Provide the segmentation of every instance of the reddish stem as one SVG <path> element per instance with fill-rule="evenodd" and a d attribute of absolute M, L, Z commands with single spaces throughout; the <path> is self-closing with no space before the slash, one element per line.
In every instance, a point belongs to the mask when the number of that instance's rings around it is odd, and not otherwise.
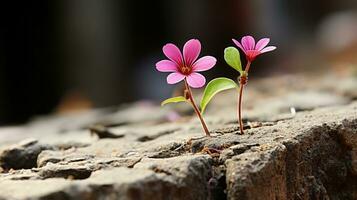
<path fill-rule="evenodd" d="M 240 133 L 243 134 L 244 134 L 244 129 L 242 115 L 242 109 L 243 91 L 244 87 L 247 83 L 248 76 L 248 72 L 250 68 L 251 63 L 252 62 L 248 61 L 244 71 L 241 75 L 239 79 L 240 86 L 239 88 L 238 105 L 238 120 L 240 127 Z"/>
<path fill-rule="evenodd" d="M 249 70 L 251 65 L 251 61 L 248 61 L 246 66 L 245 69 L 245 73 L 248 75 Z"/>
<path fill-rule="evenodd" d="M 200 120 L 200 121 L 205 132 L 206 136 L 211 137 L 210 133 L 204 120 L 201 114 L 201 113 L 196 105 L 196 104 L 193 97 L 192 92 L 189 86 L 188 85 L 186 78 L 184 80 L 186 89 L 188 93 L 188 97 L 193 108 L 196 114 Z"/>
<path fill-rule="evenodd" d="M 241 116 L 242 104 L 242 98 L 244 86 L 243 84 L 240 84 L 239 90 L 238 103 L 238 117 L 240 128 L 240 133 L 243 134 L 244 134 L 243 127 L 243 121 Z"/>

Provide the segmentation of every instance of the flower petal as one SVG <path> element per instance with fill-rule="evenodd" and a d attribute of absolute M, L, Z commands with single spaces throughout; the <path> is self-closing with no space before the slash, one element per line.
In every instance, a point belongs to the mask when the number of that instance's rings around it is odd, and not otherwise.
<path fill-rule="evenodd" d="M 255 41 L 253 37 L 251 36 L 244 36 L 241 41 L 242 46 L 246 49 L 244 50 L 253 50 L 255 46 Z"/>
<path fill-rule="evenodd" d="M 182 62 L 182 55 L 179 49 L 176 45 L 169 43 L 170 44 L 166 44 L 163 48 L 163 52 L 170 60 L 175 62 L 176 64 L 180 65 Z"/>
<path fill-rule="evenodd" d="M 201 49 L 201 44 L 199 40 L 195 39 L 190 39 L 192 40 L 187 41 L 184 46 L 183 49 L 183 56 L 186 64 L 188 65 L 192 65 L 193 63 L 198 57 L 200 53 Z"/>
<path fill-rule="evenodd" d="M 206 80 L 204 76 L 198 73 L 194 73 L 196 72 L 192 73 L 187 77 L 187 81 L 188 85 L 194 88 L 199 88 L 205 85 Z"/>
<path fill-rule="evenodd" d="M 244 47 L 237 41 L 238 40 L 233 39 L 232 40 L 244 53 L 245 51 Z"/>
<path fill-rule="evenodd" d="M 161 72 L 176 72 L 177 70 L 177 64 L 175 62 L 168 60 L 162 60 L 156 63 L 156 69 Z"/>
<path fill-rule="evenodd" d="M 177 83 L 181 81 L 186 77 L 180 73 L 175 72 L 170 74 L 167 77 L 167 83 L 169 84 L 173 84 Z"/>
<path fill-rule="evenodd" d="M 274 46 L 267 46 L 269 47 L 265 47 L 265 48 L 261 50 L 261 53 L 269 52 L 274 50 L 277 48 Z"/>
<path fill-rule="evenodd" d="M 268 38 L 262 38 L 264 39 L 260 39 L 257 43 L 255 47 L 255 51 L 256 50 L 260 51 L 261 50 L 265 47 L 267 46 L 270 41 L 270 39 Z"/>
<path fill-rule="evenodd" d="M 205 56 L 201 58 L 196 61 L 193 65 L 193 71 L 205 71 L 210 69 L 215 65 L 217 60 L 212 56 Z"/>

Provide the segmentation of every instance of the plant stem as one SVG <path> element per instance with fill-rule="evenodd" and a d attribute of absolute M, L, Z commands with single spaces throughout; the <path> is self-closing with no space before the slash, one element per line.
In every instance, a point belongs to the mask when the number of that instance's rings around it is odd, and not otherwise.
<path fill-rule="evenodd" d="M 238 120 L 240 127 L 240 133 L 243 134 L 244 134 L 243 127 L 243 120 L 241 116 L 242 104 L 242 98 L 244 86 L 243 84 L 240 84 L 239 90 L 238 103 L 238 118 L 239 122 Z"/>
<path fill-rule="evenodd" d="M 188 92 L 188 97 L 195 112 L 198 117 L 199 118 L 206 135 L 206 136 L 211 137 L 210 134 L 210 133 L 204 120 L 199 109 L 198 108 L 194 100 L 191 89 L 190 88 L 188 85 L 186 78 L 184 80 L 186 89 Z"/>
<path fill-rule="evenodd" d="M 248 61 L 246 66 L 245 69 L 245 73 L 248 75 L 249 70 L 251 65 L 251 61 Z"/>
<path fill-rule="evenodd" d="M 248 61 L 244 71 L 241 75 L 239 79 L 239 88 L 238 105 L 238 122 L 240 126 L 240 133 L 243 134 L 244 134 L 244 128 L 242 116 L 242 109 L 243 91 L 244 87 L 247 83 L 248 77 L 248 72 L 250 68 L 251 63 L 252 62 Z"/>

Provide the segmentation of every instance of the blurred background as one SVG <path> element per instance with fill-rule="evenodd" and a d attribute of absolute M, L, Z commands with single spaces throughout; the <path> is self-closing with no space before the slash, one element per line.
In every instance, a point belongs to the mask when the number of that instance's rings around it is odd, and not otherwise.
<path fill-rule="evenodd" d="M 55 0 L 53 1 L 5 1 L 1 3 L 0 50 L 0 125 L 22 123 L 27 121 L 33 116 L 51 113 L 61 113 L 117 105 L 122 103 L 145 99 L 158 101 L 170 96 L 176 86 L 166 85 L 166 74 L 155 71 L 155 63 L 164 58 L 161 50 L 163 45 L 169 42 L 175 43 L 181 48 L 187 39 L 198 38 L 202 44 L 202 55 L 212 55 L 218 59 L 217 66 L 205 74 L 208 80 L 214 77 L 223 75 L 233 79 L 238 75 L 223 62 L 223 49 L 234 44 L 230 40 L 250 34 L 256 38 L 271 37 L 271 44 L 279 48 L 265 56 L 259 57 L 252 68 L 255 77 L 263 77 L 284 73 L 320 73 L 337 69 L 341 66 L 357 66 L 357 0 L 336 1 L 332 0 L 251 0 L 247 1 L 227 0 L 222 1 L 206 0 L 182 0 L 178 1 L 168 0 L 144 1 L 120 0 Z"/>

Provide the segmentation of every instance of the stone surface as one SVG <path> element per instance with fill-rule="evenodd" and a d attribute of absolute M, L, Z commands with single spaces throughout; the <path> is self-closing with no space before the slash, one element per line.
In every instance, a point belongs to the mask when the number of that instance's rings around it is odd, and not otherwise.
<path fill-rule="evenodd" d="M 342 85 L 334 85 L 329 82 L 330 76 L 312 79 L 302 76 L 289 76 L 270 79 L 255 80 L 250 82 L 244 102 L 245 109 L 246 133 L 240 136 L 236 121 L 235 94 L 231 92 L 221 93 L 209 106 L 205 118 L 212 134 L 211 138 L 204 137 L 198 120 L 188 116 L 173 121 L 172 114 L 176 116 L 193 113 L 187 105 L 173 105 L 162 108 L 146 102 L 142 102 L 111 109 L 98 110 L 69 116 L 53 116 L 40 118 L 28 124 L 18 127 L 0 129 L 0 138 L 13 134 L 11 138 L 4 138 L 0 144 L 0 199 L 136 199 L 314 199 L 357 199 L 357 104 L 354 92 L 356 77 L 346 77 Z"/>
<path fill-rule="evenodd" d="M 14 145 L 6 148 L 2 150 L 0 150 L 0 166 L 4 169 L 23 169 L 21 168 L 27 169 L 31 168 L 36 167 L 36 162 L 38 154 L 39 154 L 44 150 L 51 149 L 55 148 L 49 145 L 40 144 L 37 140 L 29 139 L 31 140 L 25 140 L 18 144 L 19 145 Z"/>

